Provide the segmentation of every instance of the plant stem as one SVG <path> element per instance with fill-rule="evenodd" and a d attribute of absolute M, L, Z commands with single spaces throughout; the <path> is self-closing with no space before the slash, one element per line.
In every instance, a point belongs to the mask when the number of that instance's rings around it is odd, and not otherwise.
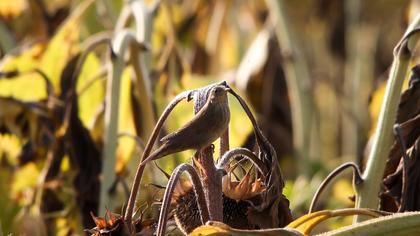
<path fill-rule="evenodd" d="M 204 225 L 209 219 L 209 212 L 206 203 L 205 195 L 200 178 L 194 167 L 188 164 L 182 164 L 175 169 L 169 180 L 167 185 L 162 203 L 162 207 L 159 218 L 156 235 L 160 236 L 165 234 L 166 229 L 167 217 L 170 208 L 170 204 L 172 197 L 174 191 L 177 183 L 180 177 L 183 172 L 187 172 L 190 177 L 194 190 L 198 207 L 200 212 L 201 221 Z"/>
<path fill-rule="evenodd" d="M 224 154 L 223 155 L 219 160 L 216 166 L 216 168 L 221 169 L 226 169 L 227 166 L 235 157 L 240 156 L 247 159 L 253 163 L 260 172 L 263 175 L 267 175 L 268 171 L 264 165 L 264 164 L 253 152 L 248 149 L 244 148 L 236 148 L 231 150 L 230 150 Z"/>
<path fill-rule="evenodd" d="M 4 22 L 0 20 L 0 47 L 3 51 L 5 55 L 6 54 L 12 50 L 16 45 L 16 44 L 11 32 L 8 30 Z"/>
<path fill-rule="evenodd" d="M 320 196 L 323 191 L 332 180 L 339 174 L 349 167 L 353 167 L 353 179 L 354 185 L 360 184 L 363 180 L 361 176 L 360 170 L 358 166 L 352 162 L 348 162 L 341 165 L 332 171 L 323 181 L 318 188 L 313 198 L 309 208 L 308 214 L 312 213 L 317 202 Z"/>
<path fill-rule="evenodd" d="M 292 116 L 293 135 L 295 152 L 299 166 L 299 174 L 309 177 L 309 157 L 312 117 L 311 98 L 309 94 L 310 84 L 309 75 L 306 63 L 297 46 L 295 46 L 297 40 L 292 35 L 289 29 L 289 25 L 284 12 L 284 5 L 282 0 L 266 0 L 270 15 L 275 26 L 275 31 L 284 59 L 284 67 L 286 74 L 286 79 L 290 100 L 290 104 Z"/>
<path fill-rule="evenodd" d="M 132 216 L 135 203 L 136 199 L 138 193 L 143 172 L 144 172 L 145 165 L 141 165 L 141 162 L 146 159 L 149 155 L 158 136 L 160 130 L 170 113 L 175 107 L 179 102 L 188 97 L 191 92 L 187 91 L 176 96 L 166 108 L 160 117 L 152 133 L 150 138 L 147 143 L 145 148 L 140 162 L 139 162 L 137 170 L 135 174 L 126 210 L 124 216 L 124 220 L 126 225 L 131 232 L 133 232 L 132 225 Z"/>
<path fill-rule="evenodd" d="M 110 72 L 108 76 L 107 85 L 106 101 L 107 107 L 105 111 L 105 131 L 102 166 L 102 176 L 100 194 L 99 215 L 104 215 L 106 207 L 111 208 L 108 192 L 114 180 L 115 172 L 114 170 L 115 166 L 115 153 L 117 145 L 118 114 L 119 113 L 120 83 L 122 73 L 124 65 L 124 60 L 116 55 L 111 58 Z"/>
<path fill-rule="evenodd" d="M 211 146 L 209 146 L 197 152 L 196 156 L 202 167 L 203 172 L 201 178 L 209 212 L 209 219 L 212 221 L 218 221 L 223 222 L 223 209 L 222 186 L 222 177 L 221 173 L 217 169 L 214 162 L 213 157 L 214 148 Z"/>
<path fill-rule="evenodd" d="M 359 20 L 360 16 L 360 0 L 346 0 L 345 3 L 346 41 L 346 60 L 344 70 L 344 100 L 343 98 L 344 109 L 348 112 L 343 112 L 342 131 L 343 129 L 342 142 L 342 156 L 347 159 L 344 161 L 355 161 L 358 149 L 359 134 L 358 130 L 359 122 L 359 114 L 355 112 L 359 101 L 358 98 L 360 93 L 356 90 L 360 80 L 365 78 L 361 77 L 360 62 L 361 49 L 360 48 L 361 41 L 360 32 L 360 24 Z"/>
<path fill-rule="evenodd" d="M 407 30 L 405 35 L 396 48 L 392 65 L 380 113 L 371 151 L 369 155 L 366 168 L 363 174 L 363 183 L 356 186 L 356 194 L 357 192 L 356 205 L 357 208 L 368 208 L 377 209 L 379 201 L 378 195 L 387 159 L 393 139 L 392 133 L 398 106 L 403 82 L 406 77 L 411 56 L 411 51 L 414 47 L 418 38 L 414 33 L 418 30 L 417 28 L 420 24 L 420 15 L 415 19 Z M 353 219 L 357 222 L 365 220 L 365 217 L 357 216 Z"/>
<path fill-rule="evenodd" d="M 325 233 L 322 235 L 329 236 L 342 236 L 365 235 L 393 235 L 391 236 L 419 235 L 420 231 L 420 212 L 406 212 L 404 213 L 397 213 L 392 215 L 369 220 L 358 224 L 353 225 L 340 228 L 340 229 Z"/>
<path fill-rule="evenodd" d="M 154 120 L 153 111 L 151 103 L 151 91 L 148 78 L 147 63 L 149 60 L 142 53 L 146 47 L 144 43 L 150 38 L 150 13 L 145 4 L 141 1 L 134 1 L 129 4 L 136 23 L 136 31 L 124 29 L 119 30 L 112 44 L 111 66 L 107 84 L 106 103 L 108 107 L 105 112 L 105 133 L 103 154 L 102 173 L 103 178 L 101 185 L 99 211 L 101 215 L 105 214 L 106 207 L 110 207 L 111 202 L 109 198 L 108 191 L 114 181 L 115 173 L 115 154 L 117 146 L 118 118 L 120 94 L 121 77 L 124 67 L 124 56 L 126 51 L 130 50 L 131 54 L 131 62 L 134 63 L 134 69 L 137 79 L 137 91 L 146 97 L 141 104 L 148 116 L 144 119 L 148 126 L 154 124 Z M 142 133 L 147 137 L 151 134 L 149 127 Z"/>
<path fill-rule="evenodd" d="M 133 32 L 126 30 L 122 30 L 116 37 L 112 43 L 112 47 L 111 63 L 109 69 L 107 84 L 106 100 L 107 108 L 105 111 L 105 130 L 103 154 L 102 171 L 102 177 L 100 196 L 99 215 L 104 215 L 106 207 L 110 208 L 110 200 L 108 195 L 108 191 L 114 182 L 115 172 L 114 170 L 115 166 L 115 154 L 117 146 L 117 134 L 118 130 L 120 91 L 121 81 L 121 77 L 124 67 L 124 54 L 129 47 L 136 48 L 140 48 L 141 46 L 136 39 Z M 136 51 L 140 49 L 136 49 L 131 51 Z"/>

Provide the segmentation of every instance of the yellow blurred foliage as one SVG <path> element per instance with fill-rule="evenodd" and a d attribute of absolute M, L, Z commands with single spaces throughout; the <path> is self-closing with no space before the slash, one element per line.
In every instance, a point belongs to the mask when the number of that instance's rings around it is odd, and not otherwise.
<path fill-rule="evenodd" d="M 355 194 L 353 188 L 353 187 L 350 181 L 346 179 L 340 179 L 335 182 L 332 187 L 333 194 L 333 198 L 341 203 L 347 205 L 345 206 L 350 207 L 354 205 L 354 201 L 353 203 L 349 198 Z"/>
<path fill-rule="evenodd" d="M 92 120 L 98 111 L 97 111 L 104 99 L 105 91 L 104 80 L 97 80 L 91 84 L 86 88 L 87 84 L 91 82 L 97 74 L 101 66 L 101 63 L 97 56 L 91 53 L 87 57 L 77 81 L 77 88 L 78 94 L 79 116 L 82 121 L 87 128 L 92 124 Z M 85 89 L 82 91 L 80 90 Z"/>
<path fill-rule="evenodd" d="M 383 81 L 372 95 L 372 99 L 370 105 L 370 109 L 371 125 L 372 123 L 371 128 L 369 132 L 369 136 L 373 135 L 376 129 L 377 122 L 381 108 L 382 103 L 384 96 L 386 88 L 386 80 L 384 83 Z M 402 91 L 406 90 L 408 87 L 408 80 L 407 78 L 404 82 L 403 86 Z"/>
<path fill-rule="evenodd" d="M 24 191 L 30 188 L 36 187 L 37 183 L 37 179 L 40 173 L 40 171 L 36 166 L 34 163 L 29 163 L 16 170 L 13 181 L 11 184 L 11 194 L 12 198 L 16 199 L 20 202 L 25 202 L 26 199 L 24 197 Z"/>
<path fill-rule="evenodd" d="M 70 58 L 76 54 L 79 50 L 80 21 L 81 15 L 79 11 L 78 14 L 74 14 L 64 22 L 59 30 L 49 42 L 41 42 L 34 45 L 29 49 L 18 55 L 8 57 L 3 60 L 0 66 L 0 71 L 7 71 L 18 70 L 22 72 L 28 72 L 37 68 L 44 72 L 50 80 L 57 93 L 59 90 L 59 81 L 61 73 Z M 12 96 L 19 99 L 26 100 L 37 100 L 45 97 L 45 82 L 38 77 L 40 76 L 33 73 L 29 74 L 27 73 L 18 77 L 14 80 L 0 80 L 0 96 Z"/>
<path fill-rule="evenodd" d="M 13 165 L 16 165 L 17 163 L 16 157 L 19 153 L 20 152 L 22 143 L 21 142 L 15 135 L 5 134 L 4 135 L 0 135 L 0 160 L 7 157 L 8 159 L 7 161 Z"/>
<path fill-rule="evenodd" d="M 6 18 L 7 19 L 14 18 L 22 14 L 22 13 L 28 6 L 28 2 L 25 0 L 1 0 L 0 3 L 0 17 Z"/>

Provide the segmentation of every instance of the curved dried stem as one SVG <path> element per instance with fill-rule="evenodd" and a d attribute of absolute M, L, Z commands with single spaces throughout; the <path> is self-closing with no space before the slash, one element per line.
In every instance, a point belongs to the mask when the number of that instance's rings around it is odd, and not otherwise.
<path fill-rule="evenodd" d="M 264 165 L 261 161 L 254 153 L 249 150 L 245 148 L 235 148 L 225 153 L 220 159 L 216 166 L 219 169 L 224 169 L 227 164 L 229 164 L 230 161 L 237 156 L 242 156 L 246 158 L 252 162 L 257 168 L 261 173 L 264 177 L 267 173 L 267 170 Z"/>
<path fill-rule="evenodd" d="M 259 145 L 260 146 L 266 139 L 263 135 L 260 128 L 259 127 L 254 116 L 253 115 L 250 109 L 246 103 L 243 99 L 243 98 L 238 95 L 234 90 L 230 89 L 229 91 L 238 101 L 243 108 L 245 112 L 249 118 L 254 128 L 254 133 L 256 137 L 257 141 Z"/>
<path fill-rule="evenodd" d="M 194 167 L 188 164 L 182 164 L 175 169 L 169 180 L 164 196 L 159 218 L 156 235 L 160 236 L 165 234 L 166 228 L 167 217 L 173 192 L 178 181 L 180 177 L 183 172 L 187 172 L 189 175 L 193 184 L 193 186 L 199 210 L 202 223 L 205 224 L 209 219 L 209 213 L 206 202 L 204 191 L 201 183 L 200 178 Z"/>
<path fill-rule="evenodd" d="M 110 47 L 111 47 L 111 33 L 109 32 L 105 32 L 103 33 L 99 33 L 90 37 L 83 42 L 82 45 L 82 50 L 77 62 L 76 68 L 72 75 L 72 82 L 75 87 L 77 80 L 77 78 L 81 72 L 84 64 L 89 54 L 93 51 L 98 47 L 102 45 L 106 45 Z M 77 91 L 72 91 L 75 92 L 71 95 L 74 96 L 76 92 Z"/>
<path fill-rule="evenodd" d="M 408 188 L 408 174 L 409 158 L 407 154 L 407 149 L 402 134 L 401 125 L 399 124 L 395 124 L 393 128 L 394 129 L 394 133 L 401 146 L 402 158 L 403 158 L 402 179 L 401 202 L 398 211 L 399 212 L 404 212 L 406 207 L 407 194 Z"/>
<path fill-rule="evenodd" d="M 49 77 L 40 69 L 37 68 L 33 70 L 33 71 L 42 77 L 45 83 L 47 96 L 48 98 L 52 98 L 54 95 L 54 88 Z"/>
<path fill-rule="evenodd" d="M 339 174 L 349 167 L 353 168 L 353 181 L 355 185 L 357 185 L 363 182 L 362 176 L 359 168 L 355 163 L 351 162 L 348 162 L 341 165 L 332 171 L 323 181 L 320 185 L 315 194 L 312 200 L 308 213 L 312 213 L 317 202 L 319 198 L 319 197 L 323 191 L 332 180 L 334 178 Z"/>
<path fill-rule="evenodd" d="M 136 198 L 138 193 L 141 180 L 142 176 L 145 166 L 141 164 L 144 159 L 149 155 L 161 129 L 163 125 L 170 113 L 175 107 L 177 104 L 186 98 L 190 99 L 191 93 L 194 91 L 185 91 L 174 98 L 167 106 L 160 117 L 152 133 L 150 138 L 147 143 L 143 153 L 134 178 L 133 183 L 124 217 L 124 221 L 129 228 L 130 232 L 132 232 L 132 215 Z"/>

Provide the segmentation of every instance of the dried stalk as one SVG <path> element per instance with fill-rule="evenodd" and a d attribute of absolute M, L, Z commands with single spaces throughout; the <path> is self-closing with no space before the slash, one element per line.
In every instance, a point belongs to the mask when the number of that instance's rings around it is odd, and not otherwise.
<path fill-rule="evenodd" d="M 190 98 L 192 91 L 185 91 L 174 98 L 167 106 L 160 117 L 147 143 L 142 156 L 141 160 L 138 165 L 137 171 L 136 171 L 126 210 L 124 215 L 124 219 L 125 223 L 131 232 L 133 232 L 132 220 L 132 216 L 134 207 L 140 184 L 145 165 L 141 165 L 141 162 L 146 159 L 149 155 L 161 129 L 163 125 L 170 113 L 175 107 L 177 104 L 186 98 Z"/>
<path fill-rule="evenodd" d="M 323 181 L 318 188 L 311 202 L 308 214 L 312 213 L 318 200 L 320 196 L 323 191 L 332 180 L 334 178 L 339 174 L 349 167 L 353 168 L 353 178 L 354 186 L 355 186 L 362 183 L 363 181 L 362 177 L 361 176 L 361 172 L 359 168 L 355 163 L 349 162 L 341 165 L 332 171 Z"/>
<path fill-rule="evenodd" d="M 261 161 L 254 153 L 249 150 L 245 148 L 235 148 L 225 153 L 220 159 L 216 167 L 219 169 L 224 169 L 227 164 L 229 164 L 230 161 L 237 156 L 242 156 L 246 158 L 252 162 L 255 165 L 262 175 L 266 175 L 267 174 L 267 170 L 263 163 Z"/>
<path fill-rule="evenodd" d="M 200 163 L 204 174 L 200 177 L 203 184 L 206 200 L 209 211 L 209 219 L 213 221 L 223 221 L 223 208 L 222 185 L 222 173 L 216 168 L 213 157 L 214 147 L 211 145 L 197 152 L 195 157 Z"/>
<path fill-rule="evenodd" d="M 311 143 L 311 137 L 312 111 L 311 98 L 309 94 L 310 85 L 309 74 L 306 63 L 296 43 L 297 39 L 292 34 L 289 28 L 289 24 L 284 9 L 284 5 L 282 0 L 266 0 L 271 19 L 275 26 L 275 32 L 281 48 L 282 50 L 282 54 L 285 58 L 284 62 L 284 66 L 289 95 L 290 96 L 292 119 L 294 146 L 297 159 L 300 168 L 299 173 L 309 178 L 309 151 Z"/>
<path fill-rule="evenodd" d="M 193 166 L 186 164 L 182 164 L 177 167 L 174 171 L 169 180 L 165 192 L 162 204 L 162 209 L 161 209 L 157 228 L 156 235 L 160 236 L 164 235 L 166 230 L 167 216 L 169 211 L 170 201 L 171 201 L 173 192 L 180 177 L 183 172 L 187 172 L 189 175 L 193 184 L 193 186 L 199 210 L 199 214 L 201 218 L 202 223 L 204 224 L 210 219 L 209 212 L 207 207 L 206 200 L 202 184 L 201 183 L 200 178 Z"/>
<path fill-rule="evenodd" d="M 118 111 L 119 106 L 121 77 L 124 67 L 124 54 L 130 49 L 131 61 L 133 64 L 137 79 L 142 81 L 138 82 L 138 92 L 145 94 L 148 99 L 143 104 L 148 114 L 152 115 L 150 88 L 148 77 L 148 60 L 142 52 L 147 48 L 146 43 L 150 41 L 150 31 L 151 27 L 150 12 L 143 2 L 138 1 L 134 1 L 129 4 L 136 23 L 136 31 L 124 29 L 119 31 L 112 43 L 112 51 L 109 76 L 108 80 L 106 98 L 107 109 L 105 111 L 105 133 L 103 154 L 104 158 L 102 168 L 103 177 L 100 195 L 100 215 L 105 214 L 104 210 L 110 203 L 108 194 L 108 190 L 114 181 L 115 154 L 117 145 Z M 124 26 L 126 21 L 129 19 L 129 14 L 125 14 L 119 22 L 118 27 Z M 153 117 L 149 115 L 148 124 L 153 123 Z"/>

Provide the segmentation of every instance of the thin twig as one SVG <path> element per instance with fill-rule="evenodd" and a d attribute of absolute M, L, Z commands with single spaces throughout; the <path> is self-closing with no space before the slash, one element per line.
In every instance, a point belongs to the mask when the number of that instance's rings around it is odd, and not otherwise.
<path fill-rule="evenodd" d="M 126 210 L 124 216 L 124 220 L 126 224 L 129 228 L 130 232 L 132 232 L 132 222 L 131 224 L 133 210 L 136 198 L 138 193 L 141 180 L 145 165 L 141 165 L 141 162 L 146 159 L 149 155 L 161 129 L 163 125 L 170 113 L 175 107 L 177 104 L 186 98 L 189 98 L 192 91 L 186 91 L 176 96 L 168 105 L 163 112 L 158 121 L 151 135 L 151 136 L 146 145 L 140 161 L 134 178 L 132 187 Z"/>
<path fill-rule="evenodd" d="M 349 167 L 353 168 L 353 180 L 355 185 L 358 185 L 363 182 L 362 176 L 359 168 L 355 163 L 351 162 L 348 162 L 341 165 L 332 171 L 323 181 L 318 188 L 313 198 L 309 209 L 308 214 L 313 212 L 315 205 L 317 202 L 320 196 L 323 191 L 332 180 L 334 178 L 339 174 Z"/>
<path fill-rule="evenodd" d="M 264 177 L 267 173 L 267 170 L 264 165 L 261 161 L 254 153 L 249 150 L 245 148 L 235 148 L 225 153 L 220 159 L 216 166 L 219 169 L 223 169 L 234 157 L 238 156 L 242 156 L 246 158 L 252 162 L 257 168 L 261 173 Z"/>

